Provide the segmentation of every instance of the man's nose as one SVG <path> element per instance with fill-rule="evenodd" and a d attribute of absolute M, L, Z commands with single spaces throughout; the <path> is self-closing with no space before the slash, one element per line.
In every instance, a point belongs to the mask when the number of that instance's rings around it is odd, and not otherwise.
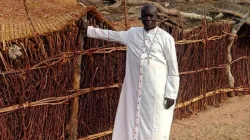
<path fill-rule="evenodd" d="M 151 20 L 150 16 L 146 16 L 145 19 L 147 20 Z"/>

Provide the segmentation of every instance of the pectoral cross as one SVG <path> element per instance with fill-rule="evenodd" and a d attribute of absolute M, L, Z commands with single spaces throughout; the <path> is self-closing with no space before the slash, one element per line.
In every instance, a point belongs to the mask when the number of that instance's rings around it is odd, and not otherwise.
<path fill-rule="evenodd" d="M 148 61 L 148 65 L 150 65 L 150 59 L 153 58 L 148 55 L 145 59 L 149 60 Z"/>
<path fill-rule="evenodd" d="M 152 57 L 150 57 L 151 47 L 152 49 L 153 44 L 157 34 L 159 28 L 157 28 L 157 30 L 155 34 L 152 42 L 151 43 L 150 47 L 146 45 L 145 40 L 144 42 L 145 48 L 147 52 L 147 57 L 144 58 L 147 59 L 148 59 L 148 65 L 150 65 L 150 59 L 152 59 Z M 145 39 L 146 40 L 144 35 L 145 35 L 144 31 L 145 33 L 145 30 L 143 30 L 143 39 Z M 148 49 L 148 47 L 149 47 L 149 48 Z"/>

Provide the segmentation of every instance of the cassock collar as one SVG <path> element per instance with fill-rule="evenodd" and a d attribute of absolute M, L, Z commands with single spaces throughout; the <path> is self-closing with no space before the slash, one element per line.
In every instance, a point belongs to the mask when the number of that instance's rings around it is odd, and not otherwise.
<path fill-rule="evenodd" d="M 146 31 L 143 27 L 143 30 L 147 33 L 156 33 L 156 32 L 159 27 L 157 25 L 155 28 L 148 31 Z"/>

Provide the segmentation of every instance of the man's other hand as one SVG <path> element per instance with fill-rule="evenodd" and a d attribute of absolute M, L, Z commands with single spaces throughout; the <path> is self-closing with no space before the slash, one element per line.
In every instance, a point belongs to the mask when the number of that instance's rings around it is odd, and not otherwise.
<path fill-rule="evenodd" d="M 166 98 L 164 100 L 164 105 L 165 109 L 169 109 L 170 107 L 174 105 L 175 101 L 174 99 Z"/>

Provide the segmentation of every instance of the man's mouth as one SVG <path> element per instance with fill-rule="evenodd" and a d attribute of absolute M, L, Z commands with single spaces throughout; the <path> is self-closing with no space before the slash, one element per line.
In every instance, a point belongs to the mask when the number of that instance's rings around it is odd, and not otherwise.
<path fill-rule="evenodd" d="M 151 21 L 146 21 L 143 23 L 147 24 L 151 24 Z"/>

